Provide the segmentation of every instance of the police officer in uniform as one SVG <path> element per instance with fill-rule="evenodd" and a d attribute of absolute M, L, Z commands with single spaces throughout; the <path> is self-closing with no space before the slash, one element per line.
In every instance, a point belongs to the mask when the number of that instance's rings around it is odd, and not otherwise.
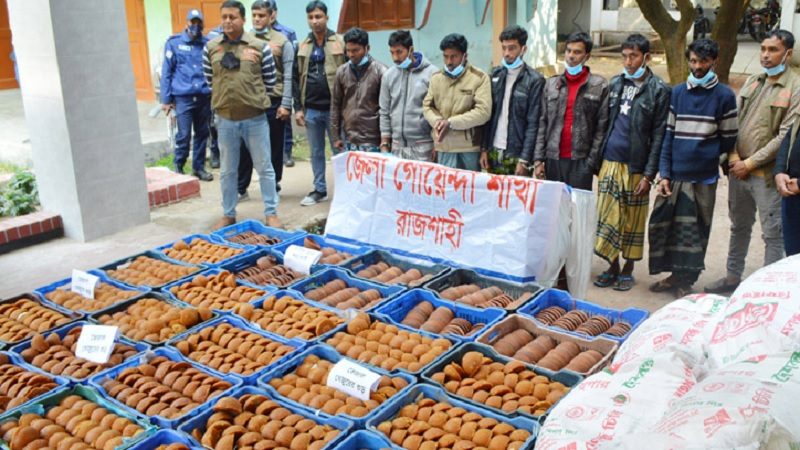
<path fill-rule="evenodd" d="M 192 174 L 204 181 L 211 181 L 214 177 L 204 169 L 206 147 L 209 131 L 208 124 L 211 116 L 210 89 L 204 77 L 202 63 L 203 49 L 207 41 L 203 34 L 203 16 L 197 9 L 189 11 L 187 18 L 187 28 L 181 33 L 170 37 L 165 44 L 165 54 L 162 71 L 161 85 L 161 97 L 162 109 L 167 112 L 174 108 L 177 118 L 178 132 L 176 138 L 174 163 L 176 173 L 183 173 L 191 142 L 193 145 L 192 158 Z M 194 138 L 192 143 L 192 131 L 194 128 Z"/>

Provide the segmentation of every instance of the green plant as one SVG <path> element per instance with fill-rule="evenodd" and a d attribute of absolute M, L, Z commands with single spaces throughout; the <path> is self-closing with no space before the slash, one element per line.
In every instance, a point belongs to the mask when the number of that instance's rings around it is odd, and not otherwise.
<path fill-rule="evenodd" d="M 146 164 L 147 167 L 166 167 L 171 169 L 174 164 L 174 154 L 171 153 L 149 164 Z"/>
<path fill-rule="evenodd" d="M 34 211 L 39 204 L 38 191 L 35 178 L 32 172 L 23 170 L 17 170 L 6 186 L 0 190 L 0 216 L 10 217 L 28 214 Z"/>

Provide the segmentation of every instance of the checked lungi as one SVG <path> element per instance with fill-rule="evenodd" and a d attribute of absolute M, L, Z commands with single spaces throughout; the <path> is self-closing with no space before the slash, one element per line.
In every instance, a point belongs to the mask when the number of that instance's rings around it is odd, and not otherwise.
<path fill-rule="evenodd" d="M 604 160 L 599 173 L 599 192 L 597 205 L 598 223 L 596 232 L 595 253 L 610 263 L 614 262 L 621 254 L 627 260 L 637 261 L 643 259 L 644 240 L 649 201 L 649 195 L 634 196 L 634 191 L 644 175 L 640 174 L 630 174 L 628 165 L 624 163 Z"/>

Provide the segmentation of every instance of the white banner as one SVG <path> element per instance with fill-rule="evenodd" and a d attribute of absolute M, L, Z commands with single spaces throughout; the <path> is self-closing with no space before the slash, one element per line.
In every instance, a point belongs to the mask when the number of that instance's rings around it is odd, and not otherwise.
<path fill-rule="evenodd" d="M 436 164 L 401 159 L 377 153 L 347 152 L 334 157 L 335 193 L 326 227 L 326 234 L 448 261 L 520 280 L 536 279 L 544 283 L 555 278 L 568 251 L 568 243 L 558 235 L 569 229 L 570 194 L 564 184 L 513 176 L 501 176 L 454 169 Z"/>

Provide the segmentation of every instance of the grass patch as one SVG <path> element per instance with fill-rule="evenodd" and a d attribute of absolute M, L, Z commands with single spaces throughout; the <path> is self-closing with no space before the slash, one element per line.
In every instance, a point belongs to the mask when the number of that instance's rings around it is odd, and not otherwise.
<path fill-rule="evenodd" d="M 172 169 L 174 162 L 174 154 L 169 154 L 151 163 L 146 164 L 146 167 L 164 167 Z"/>
<path fill-rule="evenodd" d="M 25 170 L 26 168 L 22 166 L 10 162 L 4 161 L 0 161 L 0 173 L 16 173 Z"/>

